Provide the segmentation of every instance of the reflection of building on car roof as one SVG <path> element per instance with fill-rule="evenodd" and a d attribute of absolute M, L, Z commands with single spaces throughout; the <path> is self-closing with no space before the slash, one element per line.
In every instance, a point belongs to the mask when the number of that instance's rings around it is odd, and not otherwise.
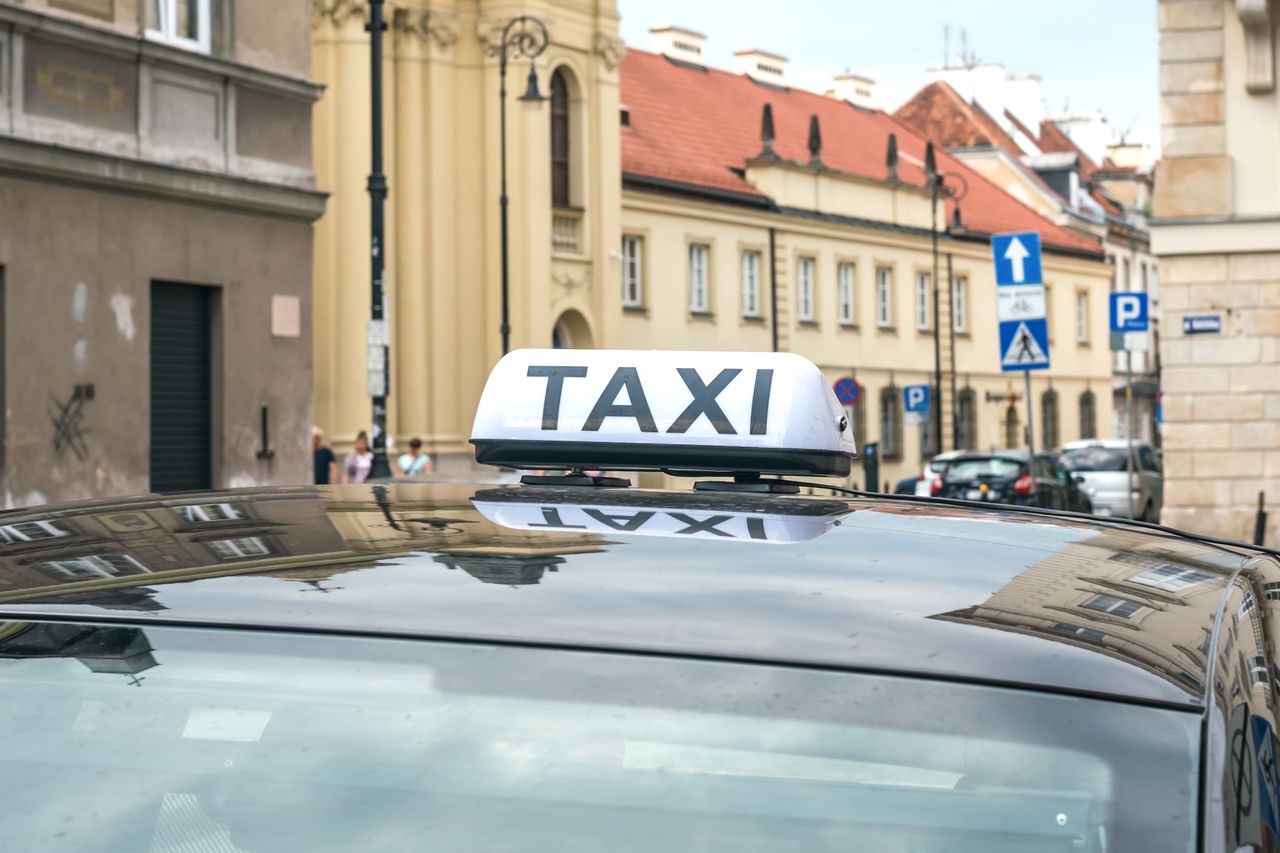
<path fill-rule="evenodd" d="M 204 826 L 225 850 L 310 849 L 316 820 L 336 849 L 414 849 L 425 817 L 446 849 L 490 848 L 494 838 L 529 840 L 553 821 L 555 845 L 599 849 L 622 834 L 671 846 L 742 849 L 768 838 L 814 850 L 898 848 L 908 839 L 920 851 L 1195 849 L 1198 836 L 1228 837 L 1230 850 L 1271 836 L 1275 710 L 1271 634 L 1280 605 L 1280 565 L 1271 552 L 1126 522 L 1008 506 L 854 493 L 812 478 L 839 476 L 855 450 L 843 414 L 817 368 L 787 355 L 521 352 L 504 359 L 484 395 L 473 436 L 481 456 L 566 472 L 501 486 L 413 483 L 147 497 L 9 514 L 0 525 L 0 689 L 18 712 L 6 719 L 25 766 L 56 782 L 7 831 L 69 825 L 66 851 L 93 845 L 75 821 L 92 783 L 100 812 L 129 816 L 128 849 Z M 674 471 L 698 478 L 692 491 L 632 489 L 623 474 L 634 469 Z M 1256 797 L 1222 786 L 1249 773 Z M 289 808 L 307 802 L 305 823 Z"/>

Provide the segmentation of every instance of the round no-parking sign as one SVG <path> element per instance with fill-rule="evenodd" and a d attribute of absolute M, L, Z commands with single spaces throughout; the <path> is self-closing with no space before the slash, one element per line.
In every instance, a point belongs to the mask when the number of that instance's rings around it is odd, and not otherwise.
<path fill-rule="evenodd" d="M 838 400 L 844 405 L 852 405 L 858 401 L 861 389 L 857 381 L 852 376 L 846 376 L 836 380 L 833 384 L 833 390 Z"/>

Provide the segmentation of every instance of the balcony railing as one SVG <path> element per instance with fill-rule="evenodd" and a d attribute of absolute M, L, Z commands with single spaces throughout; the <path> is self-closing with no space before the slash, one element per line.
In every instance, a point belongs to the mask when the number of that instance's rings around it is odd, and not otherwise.
<path fill-rule="evenodd" d="M 582 249 L 581 233 L 583 216 L 581 211 L 569 209 L 554 209 L 552 220 L 552 244 L 553 252 L 559 253 L 580 254 Z"/>

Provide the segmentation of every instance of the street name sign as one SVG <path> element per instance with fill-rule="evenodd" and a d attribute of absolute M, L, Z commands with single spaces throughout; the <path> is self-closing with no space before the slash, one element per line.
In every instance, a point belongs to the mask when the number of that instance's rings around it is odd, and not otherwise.
<path fill-rule="evenodd" d="M 1222 331 L 1221 315 L 1202 315 L 1200 316 L 1185 316 L 1182 321 L 1183 333 L 1187 335 L 1196 334 L 1216 334 Z"/>
<path fill-rule="evenodd" d="M 1039 235 L 1033 231 L 992 236 L 992 245 L 997 281 L 997 309 L 999 325 L 999 351 L 1002 372 L 1048 369 L 1050 365 L 1045 291 L 1041 279 L 1042 271 Z"/>

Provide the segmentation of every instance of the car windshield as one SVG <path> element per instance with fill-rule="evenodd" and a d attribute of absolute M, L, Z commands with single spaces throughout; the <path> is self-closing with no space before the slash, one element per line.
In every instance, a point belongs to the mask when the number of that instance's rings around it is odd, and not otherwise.
<path fill-rule="evenodd" d="M 1195 834 L 1199 717 L 1189 712 L 1003 688 L 769 665 L 500 646 L 192 629 L 0 624 L 0 769 L 11 782 L 0 805 L 7 850 L 262 853 L 269 851 L 709 851 L 1073 851 L 1192 850 Z"/>
<path fill-rule="evenodd" d="M 1012 478 L 1018 476 L 1023 467 L 1023 462 L 1013 459 L 999 457 L 964 458 L 951 462 L 945 469 L 945 478 L 951 480 L 991 479 Z"/>
<path fill-rule="evenodd" d="M 1123 449 L 1092 446 L 1065 450 L 1061 456 L 1063 464 L 1069 470 L 1075 472 L 1119 472 L 1127 470 L 1125 462 L 1126 456 Z"/>

